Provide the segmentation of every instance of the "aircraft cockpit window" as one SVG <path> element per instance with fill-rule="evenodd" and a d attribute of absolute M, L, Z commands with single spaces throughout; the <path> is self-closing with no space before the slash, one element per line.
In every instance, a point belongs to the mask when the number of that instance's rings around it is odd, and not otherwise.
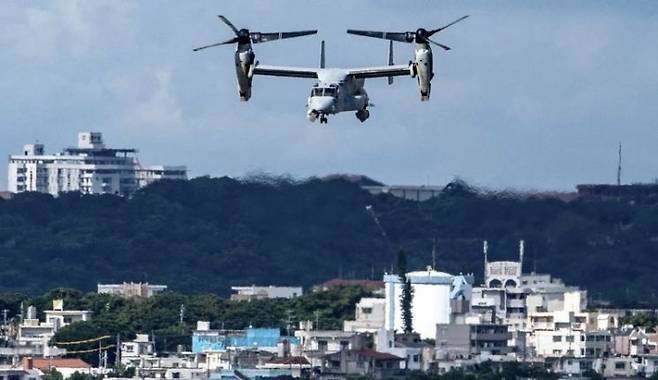
<path fill-rule="evenodd" d="M 330 87 L 324 89 L 324 96 L 336 96 L 336 88 Z"/>
<path fill-rule="evenodd" d="M 322 96 L 322 88 L 313 88 L 312 91 L 311 96 Z"/>

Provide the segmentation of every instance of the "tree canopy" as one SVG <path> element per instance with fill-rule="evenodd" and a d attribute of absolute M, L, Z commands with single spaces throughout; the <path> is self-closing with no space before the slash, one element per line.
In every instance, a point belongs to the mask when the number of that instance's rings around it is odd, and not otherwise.
<path fill-rule="evenodd" d="M 35 193 L 20 193 L 9 201 L 0 200 L 0 291 L 38 294 L 60 285 L 90 291 L 100 282 L 143 281 L 162 283 L 177 291 L 227 295 L 231 285 L 311 285 L 337 276 L 378 279 L 395 265 L 396 258 L 391 248 L 406 250 L 410 271 L 432 263 L 432 242 L 436 237 L 438 269 L 453 273 L 474 273 L 481 282 L 482 268 L 481 240 L 489 240 L 491 261 L 516 258 L 518 239 L 526 240 L 525 271 L 547 272 L 564 279 L 567 283 L 586 287 L 594 300 L 611 301 L 621 306 L 658 304 L 657 284 L 653 279 L 658 266 L 658 201 L 654 199 L 579 200 L 568 202 L 549 197 L 480 192 L 462 183 L 451 184 L 440 196 L 424 202 L 407 201 L 388 195 L 371 195 L 355 183 L 341 177 L 296 181 L 284 178 L 237 179 L 200 177 L 189 181 L 161 181 L 138 192 L 134 197 L 92 196 L 70 193 L 56 197 Z M 387 234 L 384 238 L 365 207 L 371 204 Z"/>

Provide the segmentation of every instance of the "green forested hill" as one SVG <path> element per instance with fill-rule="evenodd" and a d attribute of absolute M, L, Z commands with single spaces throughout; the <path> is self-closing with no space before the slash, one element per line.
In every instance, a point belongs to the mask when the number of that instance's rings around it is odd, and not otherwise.
<path fill-rule="evenodd" d="M 571 284 L 587 287 L 592 297 L 621 303 L 657 303 L 658 200 L 580 201 L 565 203 L 556 199 L 509 196 L 476 192 L 461 184 L 450 186 L 439 198 L 419 203 L 386 196 L 373 196 L 361 190 L 357 184 L 337 177 L 329 180 L 312 179 L 300 182 L 272 179 L 263 182 L 203 177 L 184 182 L 163 181 L 147 188 L 130 199 L 107 196 L 84 196 L 72 193 L 55 198 L 41 194 L 23 193 L 8 201 L 0 201 L 0 290 L 19 290 L 37 294 L 61 285 L 92 291 L 98 282 L 141 281 L 166 284 L 175 291 L 227 293 L 231 285 L 260 284 L 299 284 L 307 286 L 338 276 L 363 278 L 378 277 L 395 262 L 393 251 L 402 248 L 408 253 L 411 268 L 421 268 L 431 262 L 432 240 L 437 239 L 437 266 L 446 272 L 472 272 L 481 280 L 482 267 L 481 240 L 488 239 L 491 259 L 508 259 L 516 256 L 518 239 L 526 239 L 526 271 L 549 272 Z M 382 235 L 365 207 L 372 205 L 389 237 L 390 244 Z"/>

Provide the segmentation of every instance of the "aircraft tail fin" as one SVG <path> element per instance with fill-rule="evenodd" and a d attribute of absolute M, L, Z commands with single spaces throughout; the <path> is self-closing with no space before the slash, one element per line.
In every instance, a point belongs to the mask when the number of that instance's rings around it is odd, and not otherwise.
<path fill-rule="evenodd" d="M 394 64 L 393 59 L 393 41 L 391 40 L 390 39 L 389 44 L 388 61 L 388 65 L 391 66 L 395 65 Z M 393 76 L 389 76 L 388 79 L 388 83 L 389 85 L 393 84 L 394 78 Z"/>
<path fill-rule="evenodd" d="M 320 64 L 320 68 L 325 68 L 325 42 L 324 39 L 321 43 L 321 47 Z"/>

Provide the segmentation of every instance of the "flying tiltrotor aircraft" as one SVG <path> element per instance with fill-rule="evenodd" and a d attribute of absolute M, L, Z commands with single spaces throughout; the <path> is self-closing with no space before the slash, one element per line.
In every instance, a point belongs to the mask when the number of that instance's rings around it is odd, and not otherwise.
<path fill-rule="evenodd" d="M 294 32 L 270 33 L 250 32 L 245 28 L 238 30 L 225 16 L 219 15 L 220 19 L 233 30 L 236 36 L 226 41 L 197 48 L 193 51 L 227 44 L 238 43 L 235 54 L 236 71 L 240 100 L 247 101 L 251 96 L 252 79 L 254 75 L 317 79 L 318 81 L 312 88 L 307 103 L 307 116 L 310 121 L 320 120 L 320 123 L 327 123 L 327 116 L 341 112 L 356 111 L 356 117 L 362 122 L 369 118 L 369 98 L 364 87 L 366 78 L 388 77 L 388 84 L 393 84 L 393 77 L 408 75 L 418 78 L 418 82 L 421 93 L 421 100 L 428 100 L 430 91 L 430 82 L 433 76 L 432 53 L 429 43 L 433 43 L 447 50 L 451 48 L 428 39 L 434 34 L 469 16 L 463 17 L 441 28 L 428 31 L 421 28 L 415 32 L 393 33 L 348 30 L 348 33 L 380 38 L 389 39 L 389 66 L 340 69 L 342 68 L 325 68 L 325 56 L 324 41 L 322 41 L 320 68 L 291 67 L 260 65 L 256 59 L 251 44 L 286 38 L 297 37 L 317 33 L 317 29 Z M 393 65 L 392 41 L 416 42 L 415 61 L 405 65 Z"/>

